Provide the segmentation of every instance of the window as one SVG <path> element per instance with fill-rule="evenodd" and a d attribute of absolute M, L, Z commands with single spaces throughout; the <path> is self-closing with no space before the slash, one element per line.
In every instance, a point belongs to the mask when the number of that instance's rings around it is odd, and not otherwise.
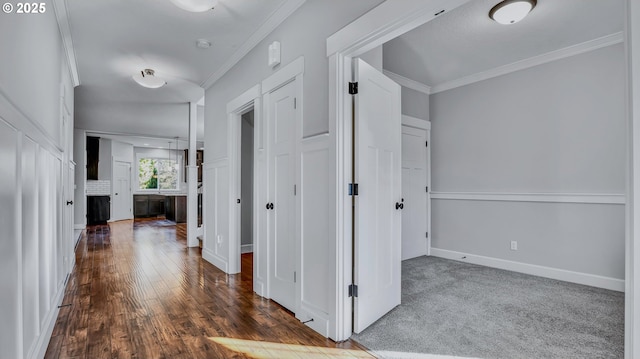
<path fill-rule="evenodd" d="M 138 179 L 139 189 L 143 190 L 147 189 L 158 190 L 178 190 L 179 166 L 175 159 L 157 158 L 139 158 L 139 181 Z"/>

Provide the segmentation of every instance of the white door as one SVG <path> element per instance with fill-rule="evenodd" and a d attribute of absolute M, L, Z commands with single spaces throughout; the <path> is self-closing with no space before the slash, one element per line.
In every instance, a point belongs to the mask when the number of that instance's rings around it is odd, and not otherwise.
<path fill-rule="evenodd" d="M 428 229 L 427 184 L 428 163 L 427 150 L 427 130 L 402 125 L 402 195 L 404 199 L 404 205 L 402 219 L 402 260 L 408 259 L 428 254 L 428 246 L 427 233 Z"/>
<path fill-rule="evenodd" d="M 295 200 L 294 196 L 295 162 L 295 127 L 296 109 L 295 99 L 296 83 L 292 81 L 270 93 L 266 105 L 268 127 L 269 177 L 269 201 L 270 255 L 270 297 L 274 300 L 288 309 L 295 312 L 295 252 Z"/>
<path fill-rule="evenodd" d="M 355 97 L 355 180 L 359 187 L 359 193 L 356 197 L 356 213 L 354 217 L 355 241 L 355 253 L 354 274 L 358 292 L 354 300 L 354 332 L 359 333 L 400 303 L 401 295 L 401 194 L 401 101 L 400 86 L 377 70 L 357 58 L 354 63 L 354 71 L 358 85 L 358 93 Z"/>
<path fill-rule="evenodd" d="M 131 163 L 128 162 L 114 161 L 113 182 L 113 196 L 112 203 L 113 207 L 112 214 L 112 220 L 120 220 L 133 218 L 132 213 L 132 202 L 133 202 L 130 183 L 131 181 Z"/>

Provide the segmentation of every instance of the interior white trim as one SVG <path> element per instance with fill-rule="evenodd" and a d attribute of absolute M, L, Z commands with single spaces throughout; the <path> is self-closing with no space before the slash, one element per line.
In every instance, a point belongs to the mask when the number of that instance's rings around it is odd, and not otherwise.
<path fill-rule="evenodd" d="M 224 272 L 228 274 L 229 270 L 228 262 L 218 256 L 212 251 L 208 248 L 203 248 L 202 253 L 202 257 L 207 261 L 215 266 Z"/>
<path fill-rule="evenodd" d="M 53 0 L 53 5 L 64 48 L 68 62 L 68 67 L 74 87 L 80 85 L 76 57 L 71 34 L 68 12 L 66 4 L 66 0 Z"/>
<path fill-rule="evenodd" d="M 625 308 L 625 359 L 640 358 L 640 219 L 637 208 L 640 204 L 640 53 L 640 3 L 635 0 L 627 0 L 625 18 L 625 49 L 627 61 L 627 84 L 628 88 L 627 97 L 628 115 L 627 130 L 628 135 L 627 146 L 627 186 L 628 204 L 626 208 L 626 239 L 625 252 L 626 258 L 625 271 L 626 285 Z"/>
<path fill-rule="evenodd" d="M 353 57 L 363 54 L 431 20 L 436 16 L 449 11 L 469 1 L 470 0 L 408 0 L 396 1 L 385 1 L 367 13 L 346 26 L 327 39 L 327 57 L 339 53 Z"/>
<path fill-rule="evenodd" d="M 430 131 L 431 129 L 431 122 L 427 120 L 422 119 L 406 115 L 402 115 L 402 125 L 417 128 L 426 130 Z"/>
<path fill-rule="evenodd" d="M 548 267 L 524 263 L 489 257 L 435 248 L 432 248 L 432 256 L 496 268 L 511 271 L 532 275 L 553 279 L 617 291 L 624 292 L 625 288 L 625 280 L 607 277 L 584 273 Z"/>
<path fill-rule="evenodd" d="M 431 87 L 427 85 L 400 75 L 385 69 L 383 69 L 383 74 L 390 78 L 395 82 L 404 87 L 423 93 L 427 95 L 431 94 Z"/>
<path fill-rule="evenodd" d="M 257 84 L 246 91 L 245 92 L 228 103 L 226 108 L 228 114 L 236 112 L 242 112 L 246 106 L 251 107 L 253 101 L 261 96 L 261 85 Z"/>
<path fill-rule="evenodd" d="M 265 94 L 271 92 L 277 88 L 295 79 L 297 75 L 304 73 L 305 64 L 304 63 L 304 56 L 300 56 L 288 64 L 278 71 L 262 81 L 262 94 Z"/>
<path fill-rule="evenodd" d="M 248 253 L 252 253 L 254 251 L 253 246 L 253 244 L 244 244 L 242 245 L 241 246 L 241 253 L 243 254 Z"/>
<path fill-rule="evenodd" d="M 432 199 L 445 200 L 462 200 L 487 201 L 533 202 L 560 203 L 606 204 L 624 205 L 626 201 L 626 194 L 603 194 L 591 193 L 587 194 L 569 193 L 515 193 L 481 192 L 438 192 L 434 191 L 430 194 Z"/>
<path fill-rule="evenodd" d="M 74 230 L 82 230 L 86 229 L 86 225 L 84 224 L 74 224 Z"/>
<path fill-rule="evenodd" d="M 251 37 L 239 47 L 237 51 L 217 70 L 207 78 L 208 79 L 199 85 L 206 90 L 227 73 L 231 69 L 255 47 L 263 40 L 296 10 L 303 5 L 306 0 L 286 0 L 275 12 L 271 14 Z"/>
<path fill-rule="evenodd" d="M 622 31 L 609 35 L 588 41 L 544 54 L 539 55 L 526 59 L 485 71 L 442 83 L 431 87 L 431 93 L 433 94 L 456 88 L 503 75 L 540 65 L 602 48 L 624 42 Z"/>

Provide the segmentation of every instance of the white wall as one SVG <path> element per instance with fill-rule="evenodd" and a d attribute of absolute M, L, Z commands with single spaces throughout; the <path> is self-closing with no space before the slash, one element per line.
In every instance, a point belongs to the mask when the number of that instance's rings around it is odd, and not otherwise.
<path fill-rule="evenodd" d="M 111 145 L 111 156 L 113 160 L 125 162 L 134 162 L 134 146 L 131 144 L 118 141 L 112 140 Z"/>
<path fill-rule="evenodd" d="M 70 78 L 52 3 L 45 0 L 48 12 L 34 16 L 18 16 L 3 14 L 0 24 L 0 127 L 0 197 L 2 201 L 0 208 L 0 222 L 3 232 L 0 243 L 0 345 L 2 358 L 43 357 L 56 319 L 64 288 L 64 279 L 72 263 L 72 236 L 67 238 L 63 232 L 63 201 L 74 196 L 64 193 L 63 172 L 70 165 L 63 160 L 74 158 L 68 147 L 73 140 L 73 132 L 63 133 L 61 123 L 62 105 L 71 111 L 70 128 L 73 129 L 73 85 Z M 65 137 L 68 143 L 60 143 Z"/>
<path fill-rule="evenodd" d="M 624 276 L 624 205 L 616 203 L 625 198 L 625 64 L 622 43 L 604 48 L 436 94 L 431 96 L 432 146 L 432 182 L 434 198 L 432 210 L 433 248 L 583 273 L 588 282 L 593 275 L 611 279 L 610 284 L 620 290 Z M 557 198 L 540 196 L 544 193 L 562 195 L 576 195 L 578 201 L 605 203 L 559 203 Z M 522 200 L 503 202 L 504 194 L 526 194 Z M 518 240 L 518 251 L 510 251 L 511 240 Z M 486 194 L 481 201 L 475 195 Z"/>
<path fill-rule="evenodd" d="M 302 107 L 301 139 L 297 156 L 303 168 L 298 168 L 296 177 L 300 179 L 298 197 L 302 201 L 301 210 L 297 218 L 302 232 L 298 240 L 304 249 L 299 260 L 303 266 L 298 273 L 301 301 L 301 309 L 295 314 L 315 320 L 307 324 L 324 335 L 335 336 L 336 323 L 329 323 L 331 319 L 336 317 L 336 303 L 334 295 L 336 285 L 335 266 L 330 265 L 335 258 L 336 242 L 330 191 L 335 183 L 330 138 L 327 134 L 329 130 L 328 98 L 329 62 L 326 53 L 326 41 L 328 37 L 382 1 L 375 0 L 344 1 L 340 0 L 308 0 L 291 16 L 259 44 L 232 69 L 205 93 L 205 179 L 205 233 L 203 258 L 215 258 L 222 264 L 229 259 L 223 257 L 228 251 L 228 224 L 229 202 L 227 198 L 229 191 L 227 150 L 228 140 L 226 105 L 232 100 L 299 57 L 304 56 L 303 98 L 298 102 Z M 280 41 L 282 65 L 272 69 L 267 66 L 268 44 L 275 40 Z M 264 262 L 258 262 L 258 270 L 266 269 Z"/>

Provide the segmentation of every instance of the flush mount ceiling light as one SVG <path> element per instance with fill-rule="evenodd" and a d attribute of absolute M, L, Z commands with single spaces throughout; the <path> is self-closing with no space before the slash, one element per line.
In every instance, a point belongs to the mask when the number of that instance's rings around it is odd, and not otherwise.
<path fill-rule="evenodd" d="M 501 24 L 507 25 L 517 23 L 526 17 L 532 9 L 536 6 L 537 2 L 536 0 L 504 0 L 496 5 L 490 10 L 489 15 L 490 18 Z"/>
<path fill-rule="evenodd" d="M 218 1 L 216 0 L 171 0 L 172 3 L 177 6 L 184 10 L 191 12 L 204 12 L 210 10 L 212 10 Z"/>
<path fill-rule="evenodd" d="M 144 87 L 151 88 L 156 89 L 154 88 L 159 88 L 165 85 L 167 83 L 162 79 L 154 76 L 154 70 L 150 69 L 144 69 L 138 74 L 133 75 L 133 79 L 140 85 Z"/>

